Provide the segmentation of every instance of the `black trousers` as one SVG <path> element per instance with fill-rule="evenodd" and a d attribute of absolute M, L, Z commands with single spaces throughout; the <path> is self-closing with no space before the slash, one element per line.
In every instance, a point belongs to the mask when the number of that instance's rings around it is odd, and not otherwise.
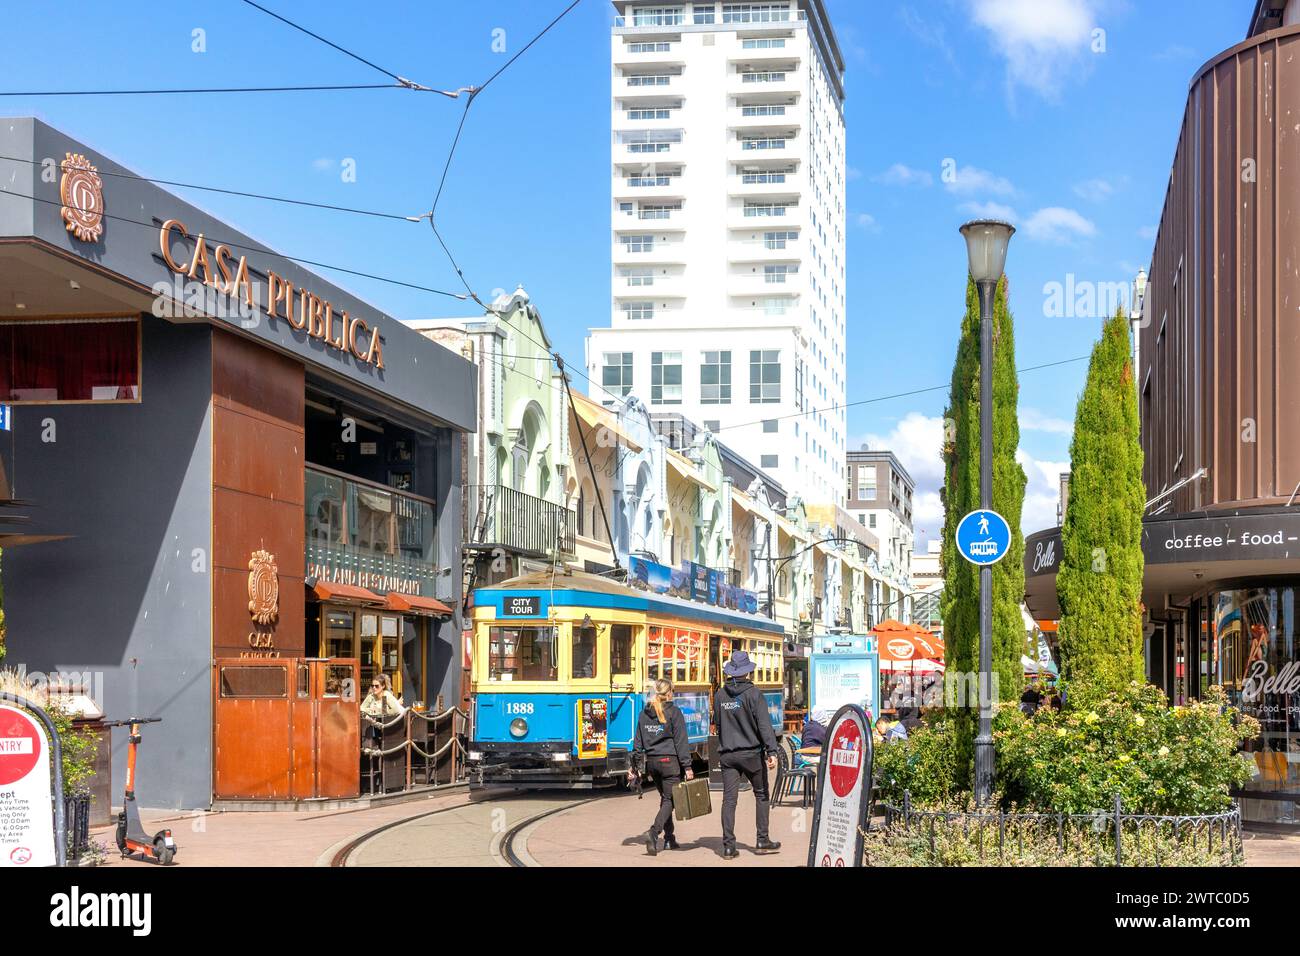
<path fill-rule="evenodd" d="M 681 767 L 676 757 L 663 757 L 649 754 L 646 759 L 648 770 L 660 796 L 660 805 L 651 829 L 654 834 L 663 834 L 667 837 L 674 836 L 673 804 L 672 793 L 673 787 L 681 780 Z"/>
<path fill-rule="evenodd" d="M 769 836 L 769 802 L 767 768 L 760 749 L 741 751 L 733 751 L 720 754 L 719 760 L 723 778 L 723 801 L 721 815 L 724 848 L 734 849 L 736 845 L 734 829 L 736 809 L 739 797 L 739 790 L 742 777 L 749 782 L 755 798 L 757 840 L 766 841 Z"/>

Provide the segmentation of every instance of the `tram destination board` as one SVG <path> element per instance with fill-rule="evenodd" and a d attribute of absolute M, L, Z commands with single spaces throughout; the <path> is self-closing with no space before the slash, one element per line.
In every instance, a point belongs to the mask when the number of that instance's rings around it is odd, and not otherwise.
<path fill-rule="evenodd" d="M 532 617 L 539 616 L 541 612 L 541 601 L 539 596 L 505 596 L 502 601 L 502 616 L 523 617 Z"/>

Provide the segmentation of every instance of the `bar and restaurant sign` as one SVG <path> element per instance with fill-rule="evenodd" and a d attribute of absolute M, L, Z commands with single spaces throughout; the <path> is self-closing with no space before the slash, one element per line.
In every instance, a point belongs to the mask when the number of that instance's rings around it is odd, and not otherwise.
<path fill-rule="evenodd" d="M 434 570 L 430 565 L 390 555 L 379 555 L 357 549 L 322 544 L 318 541 L 308 541 L 306 551 L 308 574 L 323 582 L 361 587 L 378 593 L 395 592 L 399 594 L 431 597 L 435 596 Z"/>

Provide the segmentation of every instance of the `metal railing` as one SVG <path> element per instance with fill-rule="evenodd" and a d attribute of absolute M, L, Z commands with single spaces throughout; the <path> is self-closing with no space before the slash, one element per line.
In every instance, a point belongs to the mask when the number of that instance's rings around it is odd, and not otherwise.
<path fill-rule="evenodd" d="M 480 547 L 500 547 L 508 551 L 540 557 L 547 557 L 553 552 L 568 556 L 575 554 L 576 512 L 566 507 L 501 485 L 467 485 L 463 494 L 467 526 L 471 528 L 481 528 L 480 540 L 468 543 Z"/>
<path fill-rule="evenodd" d="M 462 783 L 466 778 L 465 742 L 468 734 L 468 715 L 457 707 L 430 713 L 408 710 L 390 717 L 374 717 L 362 713 L 362 791 L 372 795 Z"/>
<path fill-rule="evenodd" d="M 886 829 L 896 828 L 928 838 L 930 854 L 935 855 L 937 841 L 959 829 L 963 837 L 975 836 L 976 852 L 981 861 L 1003 858 L 1009 851 L 1021 856 L 1026 838 L 1055 841 L 1057 851 L 1063 854 L 1081 833 L 1096 849 L 1098 865 L 1110 865 L 1109 854 L 1113 852 L 1113 866 L 1161 864 L 1161 845 L 1199 853 L 1212 860 L 1218 855 L 1225 865 L 1237 865 L 1244 859 L 1240 806 L 1215 814 L 1175 816 L 1124 812 L 1117 793 L 1111 810 L 1075 814 L 1030 812 L 917 810 L 911 806 L 910 792 L 905 790 L 901 806 L 883 802 Z M 1155 860 L 1135 860 L 1132 851 L 1144 839 L 1154 847 Z"/>

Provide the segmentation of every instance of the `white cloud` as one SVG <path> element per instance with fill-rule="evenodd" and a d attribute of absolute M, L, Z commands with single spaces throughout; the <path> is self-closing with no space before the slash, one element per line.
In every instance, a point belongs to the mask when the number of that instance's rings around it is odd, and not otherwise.
<path fill-rule="evenodd" d="M 1018 411 L 1019 426 L 1021 430 L 1035 431 L 1068 436 L 1073 436 L 1073 422 L 1047 415 L 1036 409 L 1022 406 Z"/>
<path fill-rule="evenodd" d="M 1149 241 L 1154 241 L 1158 233 L 1158 226 L 1146 226 L 1139 229 L 1137 234 L 1139 238 Z"/>
<path fill-rule="evenodd" d="M 957 195 L 972 195 L 981 194 L 1008 197 L 1015 195 L 1016 189 L 1008 179 L 972 166 L 965 166 L 957 169 L 955 179 L 945 182 L 945 189 Z"/>
<path fill-rule="evenodd" d="M 1059 498 L 1059 475 L 1070 470 L 1069 461 L 1036 460 L 1021 447 L 1015 457 L 1025 471 L 1027 482 L 1021 520 L 1021 532 L 1027 536 L 1037 531 L 1057 526 L 1056 510 Z"/>
<path fill-rule="evenodd" d="M 943 434 L 943 419 L 939 416 L 927 416 L 918 412 L 910 412 L 901 419 L 887 435 L 869 434 L 849 446 L 855 448 L 862 444 L 874 449 L 887 449 L 893 451 L 916 483 L 913 499 L 913 521 L 918 549 L 924 549 L 925 541 L 938 536 L 943 525 L 943 509 L 938 490 L 942 487 L 944 470 L 942 456 Z"/>
<path fill-rule="evenodd" d="M 1076 66 L 1089 47 L 1096 18 L 1096 0 L 969 0 L 972 19 L 989 33 L 993 46 L 1006 60 L 1008 82 L 1013 85 L 1024 85 L 1051 99 L 1058 94 L 1063 77 Z"/>
<path fill-rule="evenodd" d="M 1014 224 L 1019 221 L 1018 215 L 1014 209 L 1005 205 L 990 201 L 991 202 L 969 202 L 961 204 L 958 208 L 976 219 L 993 219 L 1002 220 Z"/>
<path fill-rule="evenodd" d="M 1072 209 L 1061 207 L 1046 207 L 1036 211 L 1023 225 L 1024 232 L 1031 238 L 1043 242 L 1066 244 L 1077 238 L 1090 238 L 1096 235 L 1096 228 L 1094 223 Z"/>
<path fill-rule="evenodd" d="M 933 182 L 932 174 L 923 170 L 914 169 L 902 163 L 895 163 L 886 170 L 871 177 L 873 182 L 888 185 L 929 187 Z"/>
<path fill-rule="evenodd" d="M 876 233 L 880 232 L 880 228 L 874 216 L 867 213 L 861 213 L 856 215 L 856 222 L 859 227 L 864 229 L 869 232 Z"/>
<path fill-rule="evenodd" d="M 312 160 L 311 165 L 314 170 L 323 172 L 331 170 L 335 167 L 336 163 L 334 159 L 326 157 L 323 157 Z"/>
<path fill-rule="evenodd" d="M 943 529 L 943 509 L 940 493 L 945 475 L 942 456 L 943 418 L 910 411 L 886 434 L 868 434 L 850 447 L 866 444 L 871 448 L 892 450 L 916 482 L 913 500 L 913 521 L 917 550 L 924 550 L 926 541 L 938 538 Z M 1021 524 L 1024 535 L 1055 526 L 1059 474 L 1069 471 L 1069 461 L 1036 460 L 1021 447 L 1015 457 L 1025 470 L 1027 481 Z M 1059 420 L 1042 417 L 1029 408 L 1020 411 L 1022 427 L 1027 427 L 1026 420 L 1055 425 Z"/>
<path fill-rule="evenodd" d="M 1115 185 L 1105 179 L 1095 178 L 1075 184 L 1073 190 L 1079 197 L 1090 202 L 1102 202 L 1115 193 Z"/>

